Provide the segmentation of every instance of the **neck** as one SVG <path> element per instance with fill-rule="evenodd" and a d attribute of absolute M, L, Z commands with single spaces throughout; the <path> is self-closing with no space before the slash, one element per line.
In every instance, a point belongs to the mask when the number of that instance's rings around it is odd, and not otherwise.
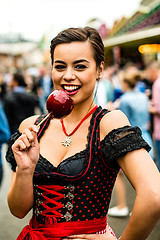
<path fill-rule="evenodd" d="M 83 122 L 87 120 L 92 113 L 96 110 L 97 106 L 94 106 L 81 120 L 71 132 L 69 133 L 66 132 L 66 129 L 64 125 L 63 119 L 60 120 L 60 121 L 62 125 L 63 133 L 64 131 L 65 135 L 70 137 L 70 136 L 74 134 L 82 124 Z M 69 145 L 70 147 L 71 139 L 68 139 L 69 138 L 67 137 L 67 139 L 66 139 L 65 139 L 63 144 L 67 147 L 68 145 L 68 141 L 69 141 Z M 67 146 L 65 145 L 67 144 Z M 66 142 L 67 140 L 67 143 Z"/>
<path fill-rule="evenodd" d="M 64 121 L 67 123 L 68 121 L 71 125 L 72 122 L 73 124 L 79 122 L 92 108 L 96 105 L 95 102 L 91 102 L 90 104 L 83 103 L 79 104 L 76 104 L 73 109 L 71 113 L 66 117 L 65 117 Z"/>

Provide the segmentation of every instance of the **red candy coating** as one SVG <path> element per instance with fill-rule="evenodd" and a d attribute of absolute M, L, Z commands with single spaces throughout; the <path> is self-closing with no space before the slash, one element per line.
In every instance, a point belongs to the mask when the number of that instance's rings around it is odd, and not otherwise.
<path fill-rule="evenodd" d="M 46 103 L 46 107 L 49 113 L 52 113 L 54 118 L 62 118 L 68 115 L 72 110 L 74 106 L 74 104 L 73 100 L 69 97 L 65 91 L 61 90 L 54 90 L 49 96 Z"/>

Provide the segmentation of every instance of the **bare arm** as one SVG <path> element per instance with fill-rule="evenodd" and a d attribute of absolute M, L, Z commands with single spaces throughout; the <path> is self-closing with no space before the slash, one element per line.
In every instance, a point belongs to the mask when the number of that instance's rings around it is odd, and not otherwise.
<path fill-rule="evenodd" d="M 8 193 L 8 203 L 10 210 L 14 216 L 18 217 L 19 218 L 23 218 L 29 211 L 32 208 L 33 204 L 33 176 L 35 168 L 36 165 L 39 158 L 39 144 L 37 140 L 37 133 L 38 129 L 36 125 L 32 125 L 26 129 L 26 122 L 24 122 L 20 127 L 20 132 L 21 130 L 22 134 L 15 142 L 12 146 L 12 148 L 14 155 L 15 159 L 17 163 L 16 173 L 12 173 L 12 177 L 10 187 Z M 30 121 L 27 121 L 29 124 L 30 126 Z"/>
<path fill-rule="evenodd" d="M 120 239 L 125 240 L 145 240 L 149 235 L 160 218 L 160 174 L 158 170 L 150 156 L 145 149 L 140 149 L 142 150 L 137 150 L 129 153 L 118 161 L 125 174 L 136 191 L 136 197 L 132 213 L 128 224 Z"/>
<path fill-rule="evenodd" d="M 142 240 L 146 239 L 160 218 L 160 174 L 154 162 L 148 153 L 145 149 L 140 149 L 127 153 L 124 157 L 119 159 L 118 162 L 120 166 L 123 170 L 126 176 L 134 188 L 136 192 L 136 198 L 131 217 L 127 226 L 121 238 L 123 240 Z M 112 130 L 126 125 L 130 125 L 127 118 L 121 111 L 113 111 L 104 117 L 106 118 L 102 118 L 101 125 L 101 136 L 102 140 L 106 134 Z"/>
<path fill-rule="evenodd" d="M 17 217 L 20 218 L 21 218 L 25 217 L 28 212 L 29 212 L 33 205 L 33 192 L 32 175 L 28 176 L 28 174 L 24 174 L 24 172 L 17 169 L 17 171 L 15 174 L 14 172 L 12 173 L 11 184 L 9 189 L 7 199 L 8 197 L 8 205 L 12 214 Z"/>

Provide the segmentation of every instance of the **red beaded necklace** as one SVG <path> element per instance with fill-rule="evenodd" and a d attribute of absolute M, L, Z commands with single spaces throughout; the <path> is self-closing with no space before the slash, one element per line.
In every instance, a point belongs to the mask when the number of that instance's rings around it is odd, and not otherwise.
<path fill-rule="evenodd" d="M 97 105 L 92 109 L 87 113 L 87 114 L 78 124 L 73 130 L 70 134 L 67 133 L 64 125 L 63 119 L 60 119 L 60 123 L 61 121 L 63 131 L 66 136 L 66 138 L 62 141 L 62 145 L 66 147 L 70 146 L 70 145 L 72 141 L 70 137 L 72 135 L 73 135 L 83 122 L 96 110 L 98 106 Z"/>

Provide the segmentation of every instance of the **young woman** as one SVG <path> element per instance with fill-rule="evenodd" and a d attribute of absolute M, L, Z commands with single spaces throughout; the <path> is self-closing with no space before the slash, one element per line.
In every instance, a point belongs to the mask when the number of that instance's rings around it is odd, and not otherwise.
<path fill-rule="evenodd" d="M 13 174 L 8 195 L 9 208 L 13 215 L 22 218 L 33 208 L 33 216 L 29 225 L 24 228 L 17 239 L 57 239 L 102 239 L 110 240 L 116 238 L 106 222 L 106 218 L 112 191 L 118 171 L 121 167 L 136 191 L 136 198 L 132 214 L 127 227 L 120 238 L 122 240 L 143 240 L 149 235 L 160 217 L 160 175 L 154 163 L 146 150 L 150 148 L 142 138 L 140 129 L 136 127 L 131 127 L 127 117 L 120 111 L 109 112 L 105 109 L 96 106 L 93 100 L 93 96 L 96 80 L 100 79 L 104 64 L 104 47 L 101 38 L 95 29 L 87 28 L 72 28 L 64 30 L 53 39 L 51 43 L 52 77 L 55 88 L 64 90 L 74 101 L 74 110 L 62 120 L 48 118 L 39 129 L 36 125 L 43 117 L 34 116 L 22 122 L 17 133 L 11 137 L 7 154 L 7 159 L 12 165 Z M 66 137 L 71 140 L 64 144 Z"/>

